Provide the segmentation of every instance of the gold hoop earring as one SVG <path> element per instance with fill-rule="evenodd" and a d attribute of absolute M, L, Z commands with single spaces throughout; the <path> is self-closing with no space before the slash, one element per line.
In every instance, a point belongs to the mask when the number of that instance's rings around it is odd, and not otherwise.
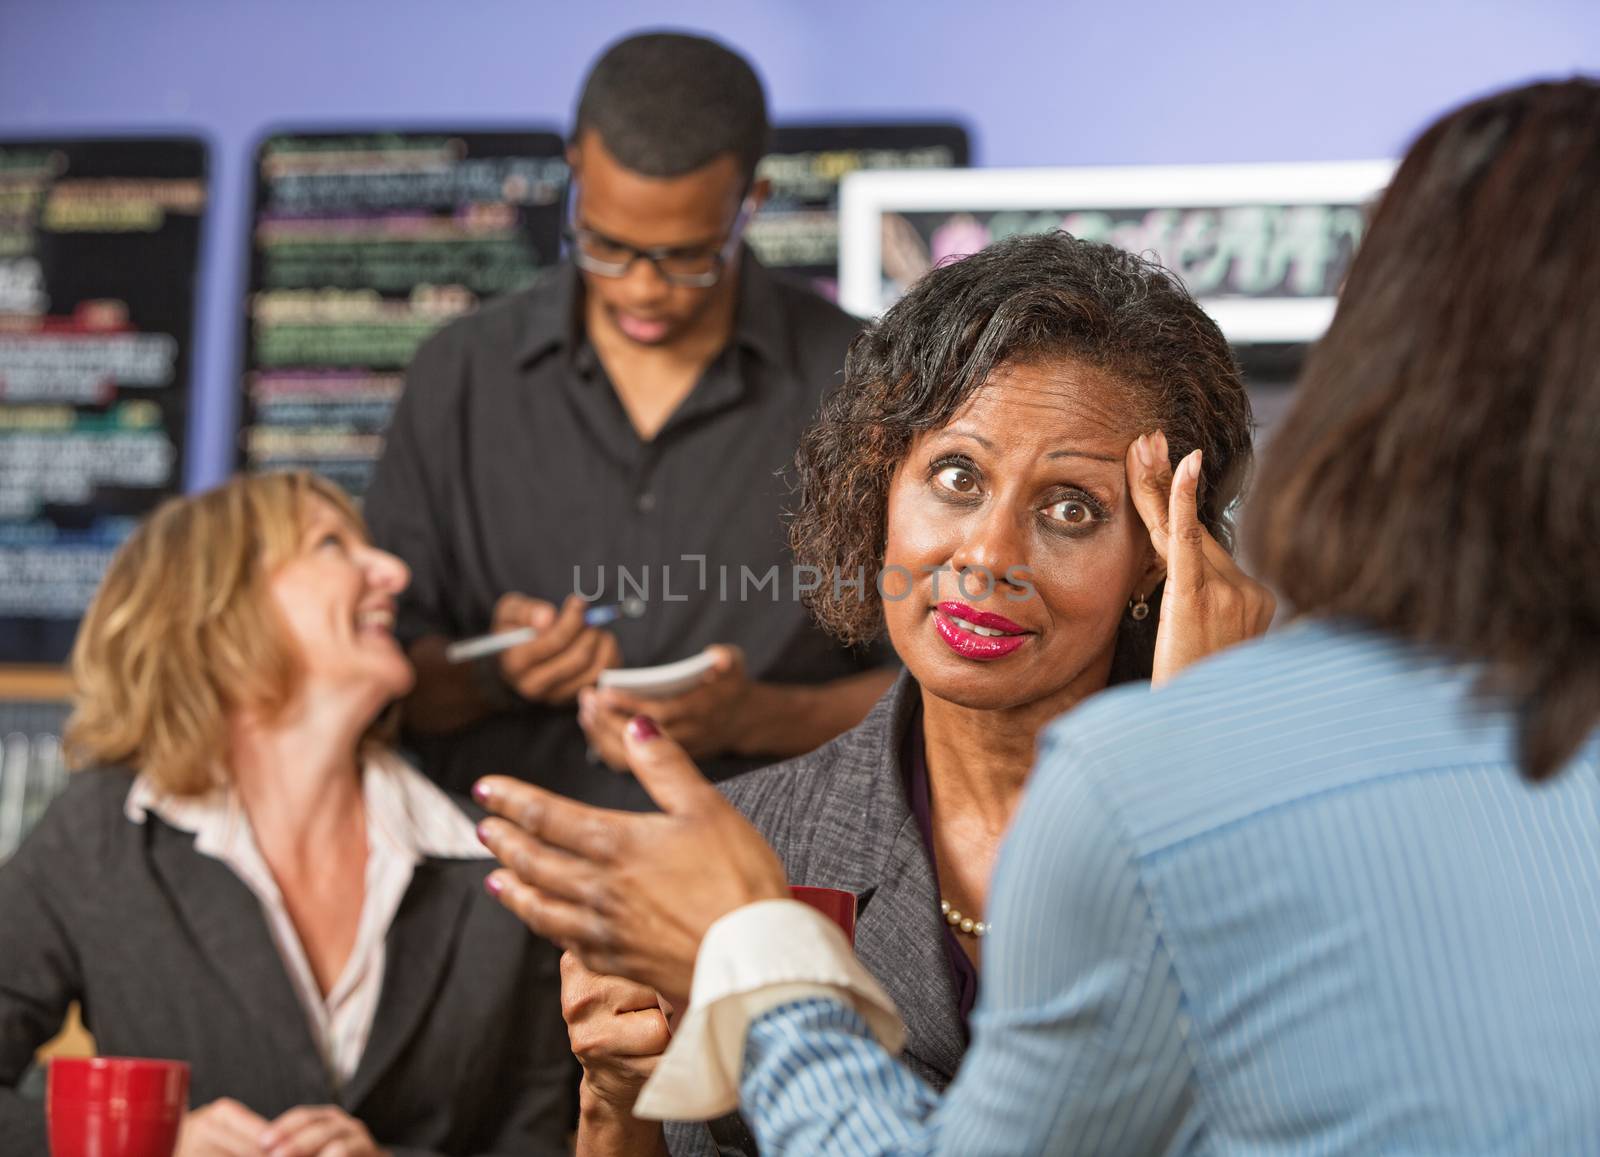
<path fill-rule="evenodd" d="M 1129 613 L 1131 618 L 1136 621 L 1142 621 L 1148 616 L 1150 609 L 1146 597 L 1141 595 L 1130 601 L 1129 606 Z"/>

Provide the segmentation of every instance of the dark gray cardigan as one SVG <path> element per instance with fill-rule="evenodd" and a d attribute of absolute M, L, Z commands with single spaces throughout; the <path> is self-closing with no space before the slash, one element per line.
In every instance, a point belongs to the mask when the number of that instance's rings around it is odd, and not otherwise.
<path fill-rule="evenodd" d="M 574 1071 L 560 1014 L 557 954 L 484 893 L 482 883 L 493 861 L 428 859 L 419 864 L 389 932 L 383 988 L 368 1045 L 351 1080 L 336 1095 L 255 897 L 227 866 L 194 850 L 194 837 L 152 817 L 134 824 L 122 812 L 133 777 L 123 770 L 78 772 L 16 855 L 0 869 L 0 1148 L 7 1157 L 46 1157 L 43 1107 L 14 1091 L 36 1048 L 57 1031 L 71 1002 L 78 999 L 101 1054 L 178 1058 L 191 1063 L 191 1107 L 229 1096 L 269 1119 L 296 1105 L 335 1103 L 365 1123 L 378 1143 L 401 1153 L 459 1155 L 565 1153 L 566 1111 Z"/>
<path fill-rule="evenodd" d="M 920 1077 L 941 1092 L 954 1077 L 966 1047 L 950 965 L 945 956 L 936 877 L 903 789 L 901 751 L 921 690 L 904 672 L 860 725 L 810 754 L 724 782 L 719 787 L 768 839 L 783 861 L 791 884 L 840 888 L 858 895 L 857 956 L 892 997 L 909 1030 L 902 1060 Z M 756 1151 L 738 1118 L 727 1118 L 711 1126 L 675 1123 L 667 1125 L 668 1145 L 675 1157 Z"/>

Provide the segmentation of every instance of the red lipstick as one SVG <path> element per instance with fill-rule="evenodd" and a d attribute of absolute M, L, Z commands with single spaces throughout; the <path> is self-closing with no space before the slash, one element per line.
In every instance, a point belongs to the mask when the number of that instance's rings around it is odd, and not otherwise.
<path fill-rule="evenodd" d="M 938 604 L 938 610 L 949 617 L 958 618 L 973 625 L 1010 634 L 1029 634 L 1028 629 L 998 614 L 982 611 L 969 605 L 953 601 L 946 601 Z"/>
<path fill-rule="evenodd" d="M 978 610 L 962 603 L 947 601 L 938 605 L 933 616 L 936 629 L 945 643 L 961 657 L 981 661 L 993 661 L 1009 655 L 1024 645 L 1031 636 L 1031 632 L 1003 616 Z M 997 634 L 980 633 L 972 628 L 1001 632 Z"/>

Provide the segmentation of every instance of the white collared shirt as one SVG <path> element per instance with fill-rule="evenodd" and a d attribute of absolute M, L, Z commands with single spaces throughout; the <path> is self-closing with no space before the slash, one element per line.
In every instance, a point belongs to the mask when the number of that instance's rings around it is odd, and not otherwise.
<path fill-rule="evenodd" d="M 195 834 L 195 850 L 227 865 L 260 901 L 273 941 L 306 1014 L 325 1065 L 336 1087 L 344 1085 L 354 1073 L 370 1036 L 385 971 L 387 934 L 417 866 L 424 858 L 485 859 L 490 856 L 477 839 L 472 821 L 437 787 L 395 755 L 383 753 L 365 762 L 362 779 L 368 838 L 364 896 L 355 943 L 341 974 L 324 998 L 275 879 L 260 851 L 247 815 L 232 785 L 223 785 L 202 796 L 168 795 L 142 774 L 136 778 L 123 809 L 129 821 L 142 824 L 151 812 L 174 828 Z"/>

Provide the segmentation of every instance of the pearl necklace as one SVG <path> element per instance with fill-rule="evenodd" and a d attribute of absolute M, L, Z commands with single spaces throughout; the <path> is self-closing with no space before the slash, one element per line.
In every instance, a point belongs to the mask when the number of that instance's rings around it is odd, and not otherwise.
<path fill-rule="evenodd" d="M 991 927 L 982 921 L 966 916 L 947 901 L 941 898 L 940 903 L 941 912 L 948 925 L 961 932 L 979 938 L 986 936 Z"/>

